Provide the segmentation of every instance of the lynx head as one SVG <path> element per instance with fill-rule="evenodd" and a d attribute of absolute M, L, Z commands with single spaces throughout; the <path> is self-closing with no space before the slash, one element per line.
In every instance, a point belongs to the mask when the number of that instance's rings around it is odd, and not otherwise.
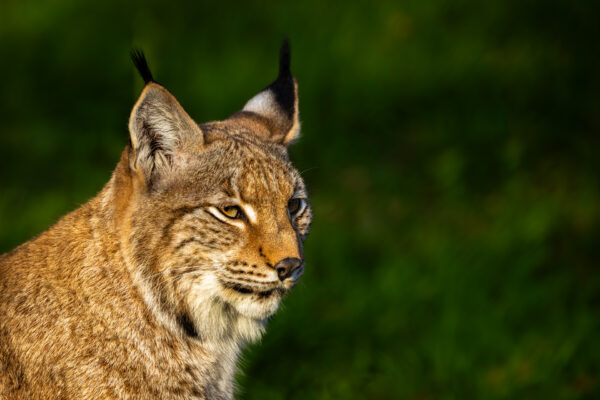
<path fill-rule="evenodd" d="M 265 322 L 277 309 L 283 295 L 295 285 L 303 272 L 304 264 L 302 244 L 308 232 L 311 214 L 304 183 L 288 159 L 287 146 L 299 137 L 297 83 L 290 71 L 289 45 L 285 41 L 281 49 L 279 75 L 275 81 L 248 101 L 242 110 L 223 121 L 196 124 L 166 89 L 154 81 L 143 56 L 138 53 L 132 56 L 147 84 L 131 113 L 129 127 L 131 143 L 125 156 L 130 189 L 125 236 L 133 275 L 149 306 L 163 321 L 179 332 L 206 340 L 232 336 L 250 340 L 260 333 Z"/>

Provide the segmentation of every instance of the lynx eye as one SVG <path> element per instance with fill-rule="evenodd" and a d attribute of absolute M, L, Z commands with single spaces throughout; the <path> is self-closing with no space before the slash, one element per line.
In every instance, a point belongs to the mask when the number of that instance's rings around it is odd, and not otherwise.
<path fill-rule="evenodd" d="M 305 200 L 303 199 L 297 198 L 293 198 L 289 200 L 287 208 L 291 216 L 298 214 L 301 211 L 304 206 Z"/>
<path fill-rule="evenodd" d="M 242 213 L 241 209 L 237 206 L 226 206 L 224 207 L 220 207 L 219 209 L 222 214 L 231 219 L 237 219 L 241 218 L 243 214 Z"/>

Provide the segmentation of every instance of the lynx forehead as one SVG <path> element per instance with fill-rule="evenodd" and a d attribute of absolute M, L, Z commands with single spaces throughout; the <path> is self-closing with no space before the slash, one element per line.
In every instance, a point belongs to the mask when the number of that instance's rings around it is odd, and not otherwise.
<path fill-rule="evenodd" d="M 197 124 L 166 89 L 155 81 L 141 52 L 132 54 L 134 62 L 147 85 L 132 110 L 129 123 L 130 141 L 109 182 L 97 196 L 33 240 L 0 257 L 0 313 L 7 317 L 0 319 L 0 372 L 0 398 L 46 397 L 83 398 L 193 398 L 232 399 L 236 359 L 243 344 L 258 338 L 285 294 L 296 284 L 304 270 L 303 242 L 308 232 L 312 216 L 304 183 L 287 156 L 287 147 L 299 137 L 297 82 L 290 72 L 289 45 L 283 42 L 278 78 L 246 103 L 242 110 L 223 121 Z"/>

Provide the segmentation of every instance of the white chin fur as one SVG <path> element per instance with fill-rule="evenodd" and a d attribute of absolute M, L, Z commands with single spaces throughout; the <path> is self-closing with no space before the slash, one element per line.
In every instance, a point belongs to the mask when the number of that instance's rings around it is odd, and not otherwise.
<path fill-rule="evenodd" d="M 243 294 L 223 289 L 214 274 L 207 274 L 200 279 L 190 282 L 187 298 L 187 303 L 195 325 L 202 339 L 210 341 L 218 341 L 226 339 L 241 340 L 247 342 L 254 342 L 262 336 L 266 319 L 275 313 L 279 306 L 281 299 L 277 294 L 264 298 L 259 298 L 253 294 Z"/>
<path fill-rule="evenodd" d="M 280 295 L 274 294 L 265 298 L 258 298 L 257 295 L 249 294 L 228 293 L 227 297 L 227 301 L 234 306 L 237 311 L 244 316 L 253 319 L 263 320 L 273 315 L 278 309 L 281 299 Z"/>

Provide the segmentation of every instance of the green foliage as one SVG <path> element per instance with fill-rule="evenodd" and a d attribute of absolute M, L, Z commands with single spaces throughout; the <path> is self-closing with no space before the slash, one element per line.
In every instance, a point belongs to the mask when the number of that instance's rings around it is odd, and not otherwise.
<path fill-rule="evenodd" d="M 127 139 L 127 115 L 142 85 L 127 57 L 132 45 L 144 48 L 156 78 L 167 86 L 197 121 L 225 118 L 276 76 L 278 46 L 286 34 L 292 43 L 292 68 L 299 81 L 303 138 L 291 151 L 309 186 L 316 217 L 306 246 L 307 270 L 302 282 L 273 319 L 262 342 L 247 351 L 239 379 L 241 399 L 591 399 L 600 396 L 600 283 L 598 245 L 600 237 L 599 164 L 600 54 L 596 43 L 600 35 L 598 2 L 519 1 L 335 2 L 171 2 L 145 1 L 137 5 L 108 0 L 95 4 L 70 0 L 25 2 L 9 0 L 0 5 L 0 112 L 2 116 L 0 127 L 0 248 L 6 251 L 42 231 L 60 216 L 93 196 L 107 180 Z"/>

